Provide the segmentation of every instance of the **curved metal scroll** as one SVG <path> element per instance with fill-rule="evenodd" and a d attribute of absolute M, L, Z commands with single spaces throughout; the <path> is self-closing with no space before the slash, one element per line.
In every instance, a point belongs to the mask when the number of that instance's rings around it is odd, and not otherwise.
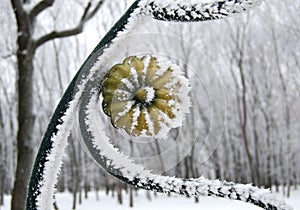
<path fill-rule="evenodd" d="M 81 67 L 69 86 L 62 98 L 53 115 L 46 131 L 39 149 L 33 169 L 28 190 L 27 203 L 27 209 L 50 209 L 52 202 L 52 196 L 62 162 L 62 158 L 67 142 L 67 138 L 73 125 L 73 116 L 76 114 L 81 134 L 85 139 L 87 149 L 96 161 L 106 170 L 112 175 L 124 182 L 140 188 L 162 192 L 172 192 L 185 195 L 194 196 L 200 195 L 221 197 L 236 200 L 240 200 L 245 201 L 269 210 L 288 210 L 292 209 L 284 203 L 274 198 L 272 194 L 267 191 L 249 185 L 237 184 L 229 182 L 214 180 L 209 180 L 203 177 L 196 179 L 186 179 L 169 177 L 153 174 L 120 153 L 109 141 L 109 139 L 103 138 L 97 133 L 97 129 L 93 128 L 93 122 L 97 120 L 87 107 L 93 108 L 94 105 L 98 103 L 99 89 L 94 83 L 102 79 L 105 73 L 100 71 L 95 68 L 101 62 L 105 63 L 105 54 L 113 51 L 113 47 L 119 37 L 123 37 L 128 35 L 139 21 L 143 17 L 150 16 L 155 19 L 167 21 L 202 21 L 222 18 L 243 11 L 247 8 L 257 4 L 257 0 L 222 0 L 210 3 L 196 3 L 192 4 L 185 1 L 136 0 L 127 11 L 100 42 Z M 122 158 L 122 164 L 118 163 L 117 158 Z"/>

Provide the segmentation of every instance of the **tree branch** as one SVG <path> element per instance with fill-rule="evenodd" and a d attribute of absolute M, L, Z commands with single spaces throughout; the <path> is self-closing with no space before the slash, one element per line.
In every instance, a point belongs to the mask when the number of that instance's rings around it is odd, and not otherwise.
<path fill-rule="evenodd" d="M 57 38 L 62 38 L 76 35 L 80 34 L 83 30 L 83 28 L 87 21 L 91 19 L 97 12 L 101 6 L 103 4 L 104 0 L 100 0 L 93 10 L 91 11 L 89 11 L 91 7 L 91 2 L 89 2 L 87 6 L 86 6 L 82 15 L 80 21 L 77 26 L 74 27 L 74 28 L 61 31 L 55 31 L 55 30 L 49 33 L 44 35 L 32 43 L 34 43 L 33 45 L 35 49 L 47 42 L 53 40 Z"/>
<path fill-rule="evenodd" d="M 88 14 L 89 10 L 91 6 L 91 2 L 89 2 L 84 11 L 80 21 L 84 21 L 86 18 Z"/>
<path fill-rule="evenodd" d="M 37 48 L 47 42 L 57 38 L 62 38 L 76 35 L 80 34 L 83 30 L 83 24 L 81 23 L 75 27 L 74 28 L 62 31 L 53 31 L 41 37 L 35 41 L 34 42 L 34 47 Z"/>
<path fill-rule="evenodd" d="M 51 7 L 53 5 L 54 1 L 55 0 L 43 0 L 36 4 L 30 12 L 30 19 L 32 20 L 36 17 L 43 11 L 49 7 Z"/>
<path fill-rule="evenodd" d="M 9 54 L 1 55 L 2 60 L 3 59 L 7 59 L 16 55 L 16 52 L 13 52 Z"/>
<path fill-rule="evenodd" d="M 93 10 L 87 15 L 86 20 L 86 21 L 91 19 L 97 12 L 102 5 L 104 1 L 105 0 L 100 0 Z"/>

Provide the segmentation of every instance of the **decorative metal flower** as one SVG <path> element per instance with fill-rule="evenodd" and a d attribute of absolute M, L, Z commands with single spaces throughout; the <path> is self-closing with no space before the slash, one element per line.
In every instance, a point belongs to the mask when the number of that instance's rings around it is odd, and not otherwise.
<path fill-rule="evenodd" d="M 108 73 L 106 78 L 103 83 L 102 90 L 103 98 L 102 107 L 105 114 L 111 117 L 111 122 L 114 127 L 124 129 L 128 135 L 135 137 L 165 137 L 170 129 L 181 126 L 184 118 L 184 114 L 189 112 L 190 99 L 188 95 L 189 91 L 189 81 L 184 77 L 182 72 L 178 66 L 165 59 L 148 55 L 140 58 L 133 56 L 126 58 L 122 64 L 117 64 L 112 67 Z"/>

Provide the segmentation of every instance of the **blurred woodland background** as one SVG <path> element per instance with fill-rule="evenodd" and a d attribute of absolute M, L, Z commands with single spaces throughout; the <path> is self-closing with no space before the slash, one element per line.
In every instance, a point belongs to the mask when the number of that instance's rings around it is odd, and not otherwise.
<path fill-rule="evenodd" d="M 188 144 L 192 149 L 174 168 L 164 171 L 164 157 L 155 166 L 168 175 L 186 177 L 197 177 L 203 175 L 211 178 L 252 184 L 276 190 L 281 187 L 284 194 L 289 196 L 292 188 L 297 188 L 300 182 L 300 15 L 300 2 L 289 0 L 284 1 L 266 0 L 263 4 L 246 13 L 222 20 L 187 24 L 152 21 L 139 28 L 139 32 L 154 32 L 176 36 L 190 43 L 200 51 L 211 61 L 216 73 L 202 75 L 212 82 L 204 88 L 208 90 L 215 88 L 216 74 L 222 84 L 226 100 L 224 105 L 224 94 L 214 95 L 213 100 L 208 103 L 195 84 L 192 92 L 200 97 L 193 98 L 193 102 L 199 104 L 198 110 L 200 118 L 187 120 L 187 129 L 171 141 L 182 141 L 182 148 L 177 148 L 179 154 Z M 43 135 L 52 113 L 69 82 L 91 51 L 111 27 L 121 16 L 132 1 L 118 0 L 89 1 L 85 0 L 64 1 L 60 0 L 13 0 L 1 2 L 0 77 L 0 206 L 5 194 L 13 194 L 12 209 L 23 209 L 26 187 L 32 163 Z M 105 190 L 110 195 L 115 195 L 122 204 L 122 193 L 127 192 L 131 194 L 131 202 L 134 202 L 132 189 L 110 177 L 89 158 L 82 149 L 76 135 L 71 135 L 57 188 L 59 192 L 70 191 L 74 196 L 74 205 L 91 191 Z M 217 107 L 216 111 L 226 109 L 225 120 L 215 124 L 223 131 L 221 139 L 212 137 L 204 149 L 193 145 L 193 138 L 200 142 L 211 132 L 211 106 Z M 185 57 L 183 62 L 187 65 L 197 66 L 197 74 L 201 75 L 202 69 L 208 68 L 206 63 L 201 61 L 201 56 L 197 59 L 192 47 L 183 43 L 177 53 Z M 130 149 L 134 156 L 144 153 L 154 153 L 159 155 L 164 146 L 157 141 L 150 147 L 136 146 L 116 138 L 117 145 L 125 150 Z M 166 47 L 163 39 L 149 40 L 150 46 L 159 52 L 161 47 Z M 206 157 L 205 161 L 198 156 Z M 215 150 L 214 145 L 219 145 Z"/>

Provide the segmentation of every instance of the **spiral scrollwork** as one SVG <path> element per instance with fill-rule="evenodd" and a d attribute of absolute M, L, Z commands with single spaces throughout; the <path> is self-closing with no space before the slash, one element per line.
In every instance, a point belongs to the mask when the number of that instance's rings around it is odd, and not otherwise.
<path fill-rule="evenodd" d="M 105 131 L 106 124 L 98 113 L 101 106 L 106 117 L 110 119 L 112 125 L 132 137 L 148 137 L 153 138 L 166 137 L 170 129 L 179 127 L 183 124 L 185 116 L 189 111 L 190 103 L 189 93 L 190 89 L 189 83 L 178 66 L 155 55 L 129 56 L 123 62 L 119 61 L 112 67 L 106 68 L 109 58 L 117 51 L 114 47 L 121 43 L 120 38 L 126 38 L 133 30 L 137 24 L 141 24 L 143 17 L 149 17 L 160 20 L 169 21 L 203 21 L 222 18 L 243 11 L 247 8 L 257 4 L 257 0 L 230 0 L 202 3 L 202 1 L 190 3 L 186 1 L 137 0 L 101 41 L 82 66 L 67 89 L 52 117 L 40 147 L 32 173 L 27 200 L 27 209 L 51 209 L 52 196 L 59 172 L 65 147 L 67 146 L 67 138 L 74 123 L 84 142 L 84 146 L 93 159 L 109 173 L 124 182 L 140 188 L 162 192 L 171 192 L 191 196 L 214 196 L 248 202 L 268 210 L 288 210 L 293 209 L 277 199 L 270 193 L 253 186 L 215 180 L 209 180 L 203 177 L 192 179 L 185 179 L 165 176 L 153 173 L 142 165 L 138 164 L 121 152 L 113 145 Z"/>

